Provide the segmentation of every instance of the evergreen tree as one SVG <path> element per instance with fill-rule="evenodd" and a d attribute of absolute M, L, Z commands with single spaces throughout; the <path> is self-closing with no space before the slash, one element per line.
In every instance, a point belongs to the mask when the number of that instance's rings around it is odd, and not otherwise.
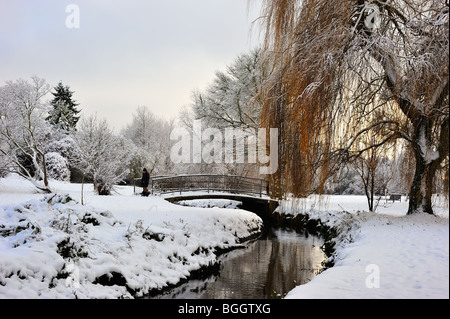
<path fill-rule="evenodd" d="M 69 86 L 65 86 L 61 82 L 53 89 L 56 91 L 51 93 L 55 96 L 51 102 L 53 109 L 49 113 L 47 120 L 54 126 L 58 128 L 63 130 L 68 131 L 76 130 L 76 125 L 80 117 L 76 115 L 81 111 L 76 109 L 79 104 L 71 98 L 74 92 L 70 90 Z"/>

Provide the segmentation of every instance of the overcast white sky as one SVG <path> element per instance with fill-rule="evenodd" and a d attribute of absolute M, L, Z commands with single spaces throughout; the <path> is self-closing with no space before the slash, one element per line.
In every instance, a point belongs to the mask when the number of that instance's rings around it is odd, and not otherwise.
<path fill-rule="evenodd" d="M 0 0 L 0 86 L 6 81 L 20 78 L 29 79 L 33 74 L 45 79 L 54 87 L 60 80 L 74 91 L 74 99 L 80 103 L 81 114 L 89 115 L 95 113 L 104 118 L 118 131 L 132 120 L 132 114 L 138 106 L 148 106 L 156 115 L 168 118 L 177 116 L 181 107 L 190 103 L 192 90 L 203 89 L 214 77 L 214 71 L 223 70 L 240 54 L 248 52 L 260 43 L 256 32 L 251 36 L 251 24 L 259 15 L 261 0 L 254 0 L 249 7 L 246 0 L 24 0 Z M 75 12 L 65 12 L 68 4 L 75 4 L 79 8 L 80 28 L 68 28 L 65 20 Z M 259 31 L 256 24 L 252 29 Z"/>

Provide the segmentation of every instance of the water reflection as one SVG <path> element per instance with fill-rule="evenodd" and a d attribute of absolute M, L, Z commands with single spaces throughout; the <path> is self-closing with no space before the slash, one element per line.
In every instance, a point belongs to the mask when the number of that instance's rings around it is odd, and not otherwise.
<path fill-rule="evenodd" d="M 183 298 L 232 299 L 251 299 L 274 298 L 283 296 L 296 286 L 310 281 L 322 268 L 321 263 L 325 257 L 320 247 L 324 242 L 317 237 L 300 235 L 294 231 L 280 230 L 272 230 L 262 238 L 249 244 L 247 248 L 233 251 L 220 257 L 221 267 L 219 276 L 213 276 L 205 280 L 191 280 L 185 284 L 155 298 Z"/>

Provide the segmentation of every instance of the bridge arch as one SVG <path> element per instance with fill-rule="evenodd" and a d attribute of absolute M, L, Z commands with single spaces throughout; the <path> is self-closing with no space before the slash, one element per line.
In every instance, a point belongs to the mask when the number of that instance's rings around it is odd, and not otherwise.
<path fill-rule="evenodd" d="M 184 200 L 205 199 L 228 199 L 238 201 L 242 203 L 241 208 L 252 212 L 259 216 L 263 221 L 265 225 L 272 225 L 273 212 L 279 205 L 279 201 L 267 198 L 262 198 L 251 196 L 237 194 L 217 193 L 201 193 L 195 194 L 191 193 L 189 194 L 164 195 L 164 199 L 173 203 L 179 202 Z"/>
<path fill-rule="evenodd" d="M 151 193 L 155 195 L 161 195 L 168 201 L 173 203 L 184 200 L 199 199 L 229 199 L 238 201 L 242 203 L 241 208 L 252 212 L 261 217 L 266 225 L 271 223 L 272 214 L 279 204 L 277 200 L 271 199 L 269 195 L 269 185 L 267 180 L 233 175 L 226 175 L 196 174 L 194 175 L 152 176 L 149 184 Z"/>

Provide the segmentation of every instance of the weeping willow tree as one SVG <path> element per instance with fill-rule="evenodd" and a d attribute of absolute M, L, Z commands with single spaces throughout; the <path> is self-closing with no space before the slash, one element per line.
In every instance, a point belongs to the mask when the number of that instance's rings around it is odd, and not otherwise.
<path fill-rule="evenodd" d="M 431 198 L 435 175 L 444 176 L 448 182 L 449 130 L 449 95 L 448 74 L 449 52 L 449 1 L 439 0 L 387 0 L 383 1 L 345 0 L 340 1 L 318 0 L 264 0 L 262 18 L 265 30 L 265 54 L 276 69 L 265 85 L 263 100 L 262 122 L 264 126 L 279 128 L 279 171 L 270 177 L 271 189 L 279 194 L 289 192 L 299 197 L 323 190 L 327 177 L 344 162 L 363 156 L 371 150 L 390 145 L 397 149 L 404 144 L 414 160 L 408 214 L 421 211 L 433 214 Z M 372 142 L 367 144 L 368 136 Z"/>

